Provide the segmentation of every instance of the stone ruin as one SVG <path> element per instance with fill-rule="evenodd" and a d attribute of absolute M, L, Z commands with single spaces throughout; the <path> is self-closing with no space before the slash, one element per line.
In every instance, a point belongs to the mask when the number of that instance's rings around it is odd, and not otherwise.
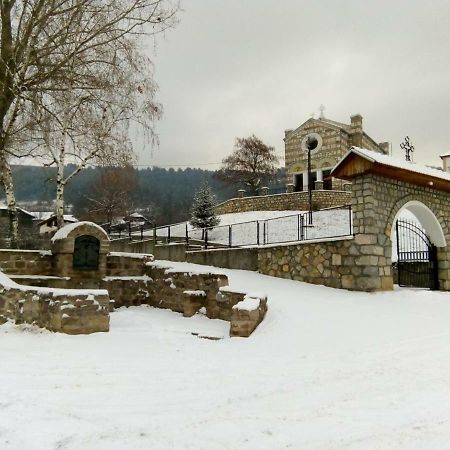
<path fill-rule="evenodd" d="M 209 318 L 230 321 L 230 336 L 248 337 L 263 319 L 267 310 L 267 300 L 265 296 L 248 294 L 232 290 L 228 285 L 228 279 L 225 275 L 208 271 L 188 270 L 178 270 L 171 265 L 154 262 L 151 255 L 109 252 L 110 241 L 103 229 L 91 222 L 78 222 L 61 228 L 52 239 L 52 251 L 0 250 L 0 324 L 10 320 L 16 323 L 29 323 L 57 332 L 72 334 L 84 334 L 109 331 L 110 314 L 116 307 L 146 305 L 178 311 L 189 318 L 202 309 Z"/>

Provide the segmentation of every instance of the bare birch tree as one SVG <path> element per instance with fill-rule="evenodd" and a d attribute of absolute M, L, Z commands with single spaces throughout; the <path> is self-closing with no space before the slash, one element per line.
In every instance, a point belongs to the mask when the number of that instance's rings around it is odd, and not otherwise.
<path fill-rule="evenodd" d="M 79 170 L 112 147 L 119 148 L 117 140 L 124 140 L 124 147 L 128 146 L 126 128 L 132 120 L 143 126 L 150 138 L 154 138 L 153 121 L 161 114 L 161 108 L 154 101 L 155 88 L 152 73 L 152 66 L 141 45 L 143 35 L 156 35 L 174 24 L 177 4 L 172 0 L 0 0 L 0 179 L 4 187 L 11 220 L 12 238 L 17 239 L 18 230 L 13 181 L 11 174 L 11 158 L 28 154 L 35 155 L 38 150 L 47 150 L 51 162 L 58 164 L 59 181 L 64 181 L 63 168 L 65 162 L 77 161 Z M 63 191 L 66 180 L 58 185 Z"/>

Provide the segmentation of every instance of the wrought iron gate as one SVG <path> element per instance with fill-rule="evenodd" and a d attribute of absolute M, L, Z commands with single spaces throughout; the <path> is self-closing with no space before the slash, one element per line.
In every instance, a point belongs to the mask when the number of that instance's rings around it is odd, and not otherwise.
<path fill-rule="evenodd" d="M 396 221 L 397 251 L 397 260 L 398 282 L 399 286 L 417 287 L 428 288 L 434 290 L 439 288 L 437 254 L 437 250 L 428 237 L 423 229 L 416 223 L 402 219 Z"/>

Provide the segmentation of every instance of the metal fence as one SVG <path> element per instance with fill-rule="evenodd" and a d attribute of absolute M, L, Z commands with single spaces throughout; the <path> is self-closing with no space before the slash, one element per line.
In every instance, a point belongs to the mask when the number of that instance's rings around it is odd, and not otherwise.
<path fill-rule="evenodd" d="M 308 212 L 300 213 L 261 220 L 257 220 L 218 226 L 205 229 L 195 229 L 185 222 L 157 227 L 146 225 L 133 226 L 129 224 L 123 224 L 109 230 L 110 238 L 115 239 L 127 239 L 133 241 L 137 240 L 152 239 L 157 243 L 171 243 L 182 242 L 188 245 L 198 245 L 204 248 L 231 248 L 249 246 L 256 246 L 312 240 L 312 239 L 331 238 L 352 235 L 352 213 L 351 206 L 331 208 L 312 212 L 310 221 Z"/>

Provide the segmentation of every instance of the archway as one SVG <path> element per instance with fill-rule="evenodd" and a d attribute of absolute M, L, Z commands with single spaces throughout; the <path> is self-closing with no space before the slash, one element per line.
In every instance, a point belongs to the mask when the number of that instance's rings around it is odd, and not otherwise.
<path fill-rule="evenodd" d="M 432 243 L 437 247 L 446 247 L 447 245 L 444 232 L 440 223 L 433 211 L 420 201 L 414 200 L 410 200 L 403 204 L 397 211 L 389 225 L 391 227 L 390 234 L 391 242 L 392 240 L 395 229 L 395 224 L 403 211 L 408 211 L 412 213 L 426 233 Z"/>
<path fill-rule="evenodd" d="M 390 235 L 392 246 L 392 260 L 394 272 L 394 281 L 400 286 L 439 289 L 437 247 L 446 247 L 446 241 L 443 229 L 436 215 L 423 203 L 416 200 L 410 200 L 403 204 L 398 210 L 392 220 Z"/>

